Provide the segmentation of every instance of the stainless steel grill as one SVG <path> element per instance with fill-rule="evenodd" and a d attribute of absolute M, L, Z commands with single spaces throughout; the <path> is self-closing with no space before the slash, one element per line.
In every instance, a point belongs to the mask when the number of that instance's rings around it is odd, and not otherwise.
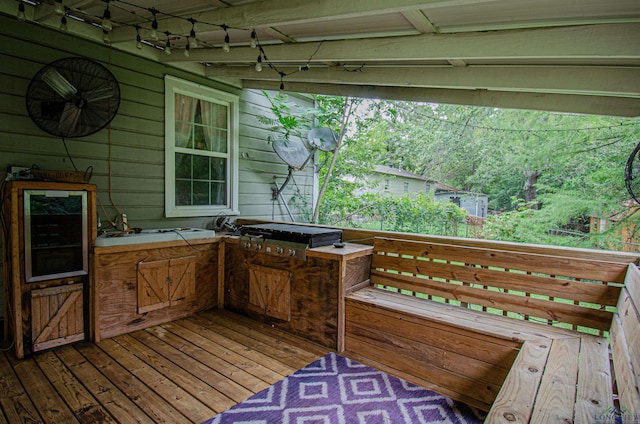
<path fill-rule="evenodd" d="M 343 231 L 331 229 L 288 224 L 269 223 L 244 226 L 240 229 L 240 249 L 282 257 L 287 257 L 300 260 L 306 260 L 306 249 L 334 244 L 341 241 Z"/>

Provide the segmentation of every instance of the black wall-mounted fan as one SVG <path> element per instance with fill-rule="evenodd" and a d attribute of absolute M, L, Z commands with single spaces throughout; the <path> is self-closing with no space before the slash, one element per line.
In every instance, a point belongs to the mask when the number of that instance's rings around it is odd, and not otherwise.
<path fill-rule="evenodd" d="M 640 203 L 640 141 L 632 152 L 627 161 L 625 171 L 625 182 L 628 192 L 636 202 Z"/>
<path fill-rule="evenodd" d="M 98 62 L 86 58 L 73 57 L 56 60 L 42 68 L 32 79 L 27 90 L 26 101 L 28 113 L 36 125 L 47 133 L 64 138 L 74 138 L 86 136 L 95 133 L 109 124 L 116 114 L 120 103 L 120 89 L 117 81 L 111 72 Z"/>

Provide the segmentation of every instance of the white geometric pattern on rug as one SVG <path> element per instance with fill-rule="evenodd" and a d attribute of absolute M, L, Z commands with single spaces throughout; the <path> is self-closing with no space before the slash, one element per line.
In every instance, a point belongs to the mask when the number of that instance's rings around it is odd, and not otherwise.
<path fill-rule="evenodd" d="M 204 422 L 208 424 L 388 424 L 412 424 L 451 423 L 456 424 L 481 423 L 466 406 L 433 392 L 334 353 L 330 353 L 237 405 Z"/>

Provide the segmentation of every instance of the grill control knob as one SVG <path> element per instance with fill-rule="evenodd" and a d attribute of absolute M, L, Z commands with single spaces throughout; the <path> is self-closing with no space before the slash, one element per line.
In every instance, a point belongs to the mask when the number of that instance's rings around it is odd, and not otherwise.
<path fill-rule="evenodd" d="M 277 248 L 276 246 L 276 253 L 278 254 L 282 254 L 284 251 L 283 247 L 278 246 Z"/>
<path fill-rule="evenodd" d="M 249 241 L 245 241 L 243 245 L 245 247 L 243 248 L 250 249 L 251 247 L 251 242 Z"/>
<path fill-rule="evenodd" d="M 289 248 L 288 251 L 289 256 L 295 256 L 296 254 L 296 253 L 295 249 Z"/>
<path fill-rule="evenodd" d="M 257 250 L 261 250 L 262 249 L 262 245 L 261 243 L 257 243 L 255 246 L 256 251 Z"/>

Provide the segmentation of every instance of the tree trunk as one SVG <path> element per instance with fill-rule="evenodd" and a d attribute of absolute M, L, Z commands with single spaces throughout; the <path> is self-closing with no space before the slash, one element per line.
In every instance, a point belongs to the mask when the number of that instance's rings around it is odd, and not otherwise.
<path fill-rule="evenodd" d="M 525 197 L 525 201 L 530 204 L 533 209 L 538 209 L 539 206 L 536 200 L 537 196 L 536 187 L 538 179 L 542 172 L 539 171 L 524 171 L 525 180 L 524 189 Z"/>

